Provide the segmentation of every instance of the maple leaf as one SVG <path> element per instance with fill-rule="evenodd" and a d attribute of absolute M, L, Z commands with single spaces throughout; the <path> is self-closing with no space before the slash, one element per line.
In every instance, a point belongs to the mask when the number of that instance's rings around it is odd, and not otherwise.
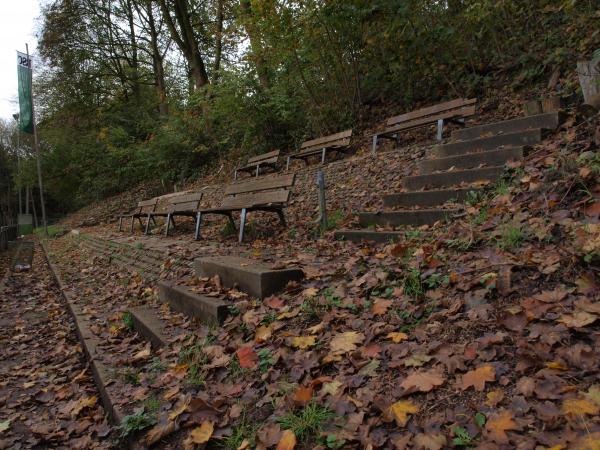
<path fill-rule="evenodd" d="M 572 315 L 568 314 L 562 315 L 558 320 L 558 322 L 564 323 L 567 327 L 572 328 L 579 328 L 584 327 L 591 324 L 597 320 L 598 316 L 592 314 L 585 311 L 577 310 Z"/>
<path fill-rule="evenodd" d="M 184 397 L 183 398 L 178 404 L 175 410 L 174 410 L 170 413 L 168 417 L 170 421 L 175 421 L 179 416 L 185 412 L 189 405 L 191 400 L 191 398 L 189 395 Z"/>
<path fill-rule="evenodd" d="M 319 289 L 317 288 L 311 287 L 313 288 L 308 288 L 303 291 L 302 294 L 304 298 L 310 298 L 314 297 L 319 293 Z"/>
<path fill-rule="evenodd" d="M 371 310 L 371 312 L 375 315 L 382 315 L 386 314 L 388 309 L 393 303 L 394 302 L 390 300 L 378 299 L 373 303 Z"/>
<path fill-rule="evenodd" d="M 593 402 L 589 400 L 585 399 L 576 399 L 572 398 L 564 400 L 562 407 L 562 411 L 564 415 L 573 417 L 587 415 L 595 415 L 600 412 L 600 408 Z"/>
<path fill-rule="evenodd" d="M 296 443 L 296 436 L 292 430 L 284 430 L 280 439 L 277 445 L 276 450 L 294 450 Z"/>
<path fill-rule="evenodd" d="M 353 331 L 338 334 L 334 336 L 330 343 L 330 347 L 333 353 L 346 353 L 352 351 L 356 349 L 356 345 L 364 340 L 364 335 L 361 333 Z"/>
<path fill-rule="evenodd" d="M 445 383 L 446 379 L 442 374 L 437 371 L 433 370 L 432 371 L 422 372 L 415 372 L 410 375 L 402 382 L 400 386 L 409 392 L 413 392 L 417 391 L 424 392 L 429 392 L 434 388 L 440 386 Z"/>
<path fill-rule="evenodd" d="M 495 390 L 488 393 L 487 393 L 486 397 L 486 401 L 485 403 L 487 406 L 494 407 L 504 399 L 504 392 L 501 390 Z"/>
<path fill-rule="evenodd" d="M 312 386 L 306 387 L 299 386 L 296 390 L 293 397 L 293 401 L 299 404 L 303 405 L 309 402 L 312 398 L 313 394 L 313 390 Z"/>
<path fill-rule="evenodd" d="M 267 325 L 263 325 L 256 329 L 255 335 L 254 339 L 256 343 L 263 343 L 267 341 L 272 335 L 272 327 L 271 325 L 265 326 Z"/>
<path fill-rule="evenodd" d="M 406 358 L 402 361 L 405 366 L 410 367 L 420 367 L 424 365 L 426 363 L 433 359 L 432 357 L 425 354 L 413 354 L 413 355 L 407 358 Z"/>
<path fill-rule="evenodd" d="M 486 382 L 490 382 L 495 381 L 495 368 L 490 365 L 486 365 L 477 368 L 464 374 L 462 378 L 462 390 L 465 390 L 472 386 L 475 389 L 479 391 L 483 391 Z"/>
<path fill-rule="evenodd" d="M 97 396 L 92 396 L 90 397 L 85 397 L 78 400 L 71 411 L 71 417 L 75 418 L 76 417 L 77 417 L 82 410 L 87 407 L 93 407 L 97 402 Z"/>
<path fill-rule="evenodd" d="M 585 397 L 592 401 L 597 405 L 600 406 L 600 385 L 592 385 L 588 390 L 588 391 L 585 395 Z"/>
<path fill-rule="evenodd" d="M 516 430 L 520 429 L 517 424 L 513 419 L 512 412 L 505 410 L 491 415 L 488 419 L 485 426 L 488 436 L 497 443 L 508 443 L 508 437 L 505 431 Z"/>
<path fill-rule="evenodd" d="M 408 421 L 409 415 L 417 413 L 420 407 L 409 400 L 402 400 L 396 402 L 391 405 L 389 409 L 389 413 L 395 420 L 398 426 L 405 427 Z"/>
<path fill-rule="evenodd" d="M 173 421 L 169 421 L 165 423 L 160 423 L 156 425 L 152 428 L 146 433 L 145 440 L 147 445 L 152 445 L 156 443 L 165 437 L 177 430 L 177 424 Z"/>
<path fill-rule="evenodd" d="M 410 338 L 409 337 L 408 335 L 402 332 L 389 332 L 386 337 L 387 339 L 391 339 L 394 343 L 399 343 L 406 339 Z"/>
<path fill-rule="evenodd" d="M 238 358 L 239 364 L 241 368 L 254 369 L 256 368 L 258 360 L 258 356 L 250 346 L 242 347 L 235 352 Z"/>
<path fill-rule="evenodd" d="M 292 339 L 292 346 L 296 348 L 302 349 L 306 349 L 316 344 L 316 337 L 314 336 L 297 336 Z"/>
<path fill-rule="evenodd" d="M 445 447 L 447 443 L 447 439 L 444 435 L 439 433 L 435 434 L 417 434 L 414 438 L 414 443 L 418 448 L 428 450 L 439 450 Z"/>

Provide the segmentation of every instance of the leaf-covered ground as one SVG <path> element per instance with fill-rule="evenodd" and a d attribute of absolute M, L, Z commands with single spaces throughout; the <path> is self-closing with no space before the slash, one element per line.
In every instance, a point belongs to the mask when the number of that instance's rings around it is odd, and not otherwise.
<path fill-rule="evenodd" d="M 111 444 L 105 440 L 111 431 L 98 400 L 98 394 L 75 333 L 74 326 L 40 249 L 36 246 L 32 271 L 9 273 L 3 287 L 0 282 L 0 449 L 38 448 L 77 449 L 96 449 L 109 448 Z M 3 276 L 10 260 L 6 253 L 2 257 L 0 267 Z"/>
<path fill-rule="evenodd" d="M 598 270 L 600 252 L 599 195 L 600 161 L 594 136 L 597 125 L 570 119 L 558 133 L 532 149 L 522 163 L 511 165 L 503 179 L 469 200 L 464 215 L 451 223 L 411 230 L 403 242 L 376 247 L 333 241 L 329 234 L 315 240 L 309 233 L 292 234 L 272 228 L 271 236 L 238 247 L 233 238 L 222 235 L 222 221 L 208 226 L 207 241 L 191 244 L 187 233 L 170 238 L 135 236 L 129 251 L 138 261 L 159 255 L 163 277 L 176 277 L 204 295 L 219 295 L 229 300 L 231 316 L 220 328 L 205 327 L 169 310 L 158 301 L 154 276 L 138 267 L 133 273 L 87 244 L 83 236 L 68 236 L 48 242 L 62 276 L 96 318 L 92 331 L 106 342 L 103 359 L 115 368 L 113 390 L 129 420 L 115 434 L 131 434 L 143 443 L 166 448 L 190 448 L 205 444 L 230 448 L 451 448 L 594 449 L 600 443 L 600 312 Z M 307 280 L 261 302 L 237 291 L 223 289 L 218 279 L 187 279 L 194 256 L 239 253 L 276 265 L 299 265 L 306 271 Z M 154 351 L 131 331 L 128 307 L 148 304 L 167 325 L 170 346 Z M 103 238 L 118 236 L 113 225 L 86 230 Z M 270 223 L 256 219 L 256 227 L 271 227 Z M 306 210 L 315 210 L 306 199 Z"/>

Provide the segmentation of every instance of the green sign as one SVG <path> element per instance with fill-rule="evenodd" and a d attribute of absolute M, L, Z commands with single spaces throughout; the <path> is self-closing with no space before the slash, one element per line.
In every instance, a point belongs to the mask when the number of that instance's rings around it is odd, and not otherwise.
<path fill-rule="evenodd" d="M 18 87 L 20 111 L 20 115 L 19 126 L 22 131 L 26 133 L 33 134 L 33 111 L 31 86 L 32 74 L 32 59 L 27 55 L 17 51 L 18 79 Z"/>

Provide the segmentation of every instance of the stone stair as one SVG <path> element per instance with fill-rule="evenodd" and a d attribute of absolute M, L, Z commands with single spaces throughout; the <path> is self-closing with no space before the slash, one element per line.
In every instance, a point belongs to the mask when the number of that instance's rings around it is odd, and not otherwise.
<path fill-rule="evenodd" d="M 364 241 L 387 242 L 403 239 L 404 233 L 396 231 L 374 231 L 374 227 L 392 228 L 409 225 L 417 226 L 434 224 L 439 221 L 448 220 L 462 213 L 462 208 L 456 205 L 466 201 L 471 192 L 478 191 L 483 183 L 492 183 L 501 178 L 506 162 L 522 160 L 528 147 L 542 142 L 547 132 L 556 129 L 561 123 L 561 113 L 554 112 L 483 125 L 457 131 L 452 134 L 453 142 L 440 145 L 433 148 L 429 157 L 418 163 L 418 174 L 403 178 L 402 185 L 406 192 L 393 193 L 383 195 L 384 211 L 358 213 L 358 220 L 361 230 L 340 230 L 335 233 L 335 238 L 358 242 Z"/>

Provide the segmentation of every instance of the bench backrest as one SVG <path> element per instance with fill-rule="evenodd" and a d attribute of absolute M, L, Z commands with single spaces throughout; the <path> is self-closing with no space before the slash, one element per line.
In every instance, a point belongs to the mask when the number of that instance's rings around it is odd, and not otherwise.
<path fill-rule="evenodd" d="M 158 198 L 155 198 L 151 199 L 138 202 L 139 214 L 145 213 L 154 212 L 156 208 L 158 200 Z"/>
<path fill-rule="evenodd" d="M 288 203 L 290 195 L 290 189 L 293 185 L 295 180 L 295 173 L 285 175 L 233 184 L 226 187 L 225 192 L 226 196 L 221 205 L 222 207 L 233 208 L 249 207 L 255 205 L 277 204 Z"/>
<path fill-rule="evenodd" d="M 198 192 L 196 193 L 191 193 L 178 195 L 173 197 L 169 199 L 169 211 L 172 212 L 193 211 L 197 211 L 200 207 L 200 203 L 203 197 L 203 193 Z"/>
<path fill-rule="evenodd" d="M 461 98 L 438 104 L 406 113 L 388 118 L 385 124 L 389 127 L 404 124 L 409 125 L 413 121 L 417 124 L 421 124 L 430 119 L 432 123 L 440 118 L 448 119 L 454 117 L 466 117 L 475 114 L 475 105 L 478 99 L 467 99 Z"/>
<path fill-rule="evenodd" d="M 268 164 L 276 163 L 280 155 L 280 150 L 276 150 L 252 157 L 247 160 L 247 165 Z"/>
<path fill-rule="evenodd" d="M 322 137 L 306 141 L 301 144 L 300 151 L 306 151 L 319 149 L 327 147 L 344 147 L 350 145 L 351 138 L 352 134 L 352 129 L 344 131 L 327 136 Z"/>

